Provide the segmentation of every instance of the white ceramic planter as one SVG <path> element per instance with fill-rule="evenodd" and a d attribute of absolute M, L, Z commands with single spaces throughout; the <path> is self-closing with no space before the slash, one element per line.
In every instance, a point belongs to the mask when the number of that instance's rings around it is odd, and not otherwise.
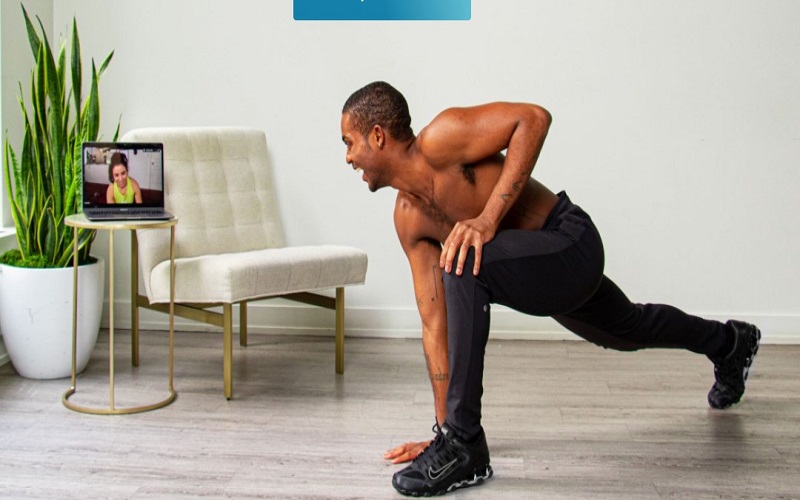
<path fill-rule="evenodd" d="M 0 329 L 8 354 L 17 373 L 23 377 L 35 379 L 48 379 L 68 377 L 71 372 L 73 294 L 73 268 L 41 269 L 24 269 L 0 264 Z M 78 280 L 78 332 L 76 373 L 85 369 L 96 343 L 102 314 L 104 294 L 104 260 L 99 258 L 97 262 L 79 267 Z"/>

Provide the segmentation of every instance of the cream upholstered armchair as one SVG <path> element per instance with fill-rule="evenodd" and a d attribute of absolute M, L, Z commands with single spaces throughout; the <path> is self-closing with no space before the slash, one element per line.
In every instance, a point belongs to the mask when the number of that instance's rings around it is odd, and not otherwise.
<path fill-rule="evenodd" d="M 122 140 L 130 142 L 160 142 L 164 144 L 164 160 L 166 208 L 180 219 L 175 232 L 175 315 L 221 327 L 223 331 L 223 377 L 225 398 L 230 399 L 233 393 L 232 364 L 233 305 L 240 305 L 240 345 L 247 344 L 247 302 L 259 299 L 281 297 L 335 310 L 335 372 L 344 373 L 344 286 L 364 284 L 367 267 L 367 254 L 357 248 L 329 245 L 290 247 L 285 244 L 268 158 L 265 133 L 257 130 L 240 128 L 151 128 L 130 131 Z M 132 300 L 132 319 L 134 363 L 138 364 L 138 307 L 169 312 L 169 230 L 138 231 L 133 238 L 133 263 L 138 266 L 145 293 L 141 295 L 135 282 Z M 325 289 L 335 289 L 335 298 L 315 293 Z"/>

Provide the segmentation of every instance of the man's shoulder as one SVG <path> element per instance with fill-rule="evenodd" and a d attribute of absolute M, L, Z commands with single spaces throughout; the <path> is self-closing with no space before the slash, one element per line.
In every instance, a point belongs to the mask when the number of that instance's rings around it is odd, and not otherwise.
<path fill-rule="evenodd" d="M 398 191 L 394 213 L 394 223 L 396 231 L 401 243 L 405 247 L 409 247 L 421 241 L 436 240 L 440 229 L 440 222 L 430 215 L 430 211 L 424 206 L 423 201 L 403 191 Z"/>
<path fill-rule="evenodd" d="M 421 206 L 421 202 L 413 196 L 406 192 L 402 191 L 398 191 L 397 194 L 394 213 L 395 221 L 395 226 L 402 225 L 408 225 L 414 218 L 424 214 Z"/>
<path fill-rule="evenodd" d="M 457 135 L 459 108 L 449 108 L 442 111 L 420 130 L 416 139 L 416 144 L 419 152 L 429 165 L 435 169 L 452 164 L 459 152 L 452 147 Z"/>

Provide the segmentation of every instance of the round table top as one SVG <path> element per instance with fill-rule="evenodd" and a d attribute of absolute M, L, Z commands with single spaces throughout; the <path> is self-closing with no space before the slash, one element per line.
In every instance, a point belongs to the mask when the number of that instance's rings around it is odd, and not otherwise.
<path fill-rule="evenodd" d="M 145 229 L 168 228 L 174 226 L 179 222 L 177 217 L 166 220 L 118 220 L 92 221 L 86 218 L 83 213 L 68 215 L 64 220 L 66 225 L 72 227 L 91 229 L 107 229 L 111 230 L 126 229 L 134 230 L 139 229 Z"/>

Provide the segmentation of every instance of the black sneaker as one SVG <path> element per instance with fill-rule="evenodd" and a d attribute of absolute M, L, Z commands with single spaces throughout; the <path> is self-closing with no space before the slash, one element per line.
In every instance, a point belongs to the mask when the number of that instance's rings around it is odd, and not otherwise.
<path fill-rule="evenodd" d="M 415 497 L 441 495 L 456 489 L 477 485 L 491 477 L 493 473 L 490 463 L 489 451 L 483 431 L 472 443 L 467 443 L 455 436 L 452 430 L 445 423 L 431 444 L 407 467 L 395 473 L 392 482 L 396 490 L 403 494 Z"/>
<path fill-rule="evenodd" d="M 745 383 L 759 347 L 761 336 L 760 330 L 755 325 L 733 320 L 726 323 L 734 332 L 734 346 L 732 352 L 726 357 L 722 359 L 716 359 L 710 358 L 714 364 L 715 382 L 708 394 L 708 402 L 711 407 L 717 409 L 725 409 L 739 402 L 745 390 Z"/>

